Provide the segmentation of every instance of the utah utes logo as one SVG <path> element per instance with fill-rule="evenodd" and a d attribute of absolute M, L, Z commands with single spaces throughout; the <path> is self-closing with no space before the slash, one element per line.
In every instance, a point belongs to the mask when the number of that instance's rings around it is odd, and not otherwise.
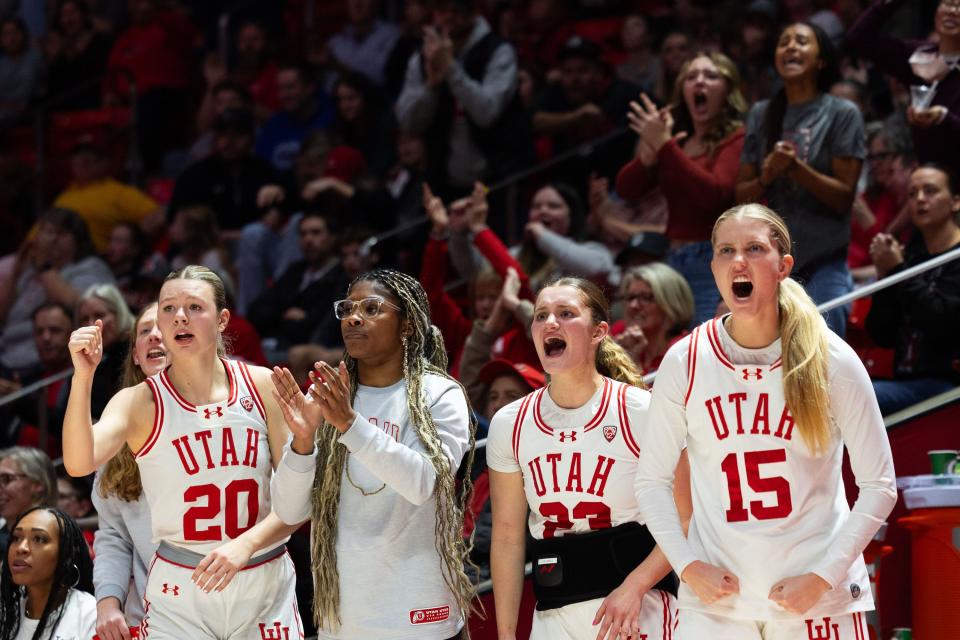
<path fill-rule="evenodd" d="M 251 396 L 244 396 L 240 401 L 241 406 L 248 412 L 252 411 L 254 405 Z"/>
<path fill-rule="evenodd" d="M 214 416 L 219 417 L 223 417 L 223 410 L 221 406 L 216 406 L 213 410 L 206 408 L 203 409 L 204 415 L 204 419 L 210 420 Z"/>
<path fill-rule="evenodd" d="M 175 596 L 179 596 L 179 586 L 177 585 L 169 586 L 168 583 L 163 583 L 162 592 L 164 594 L 171 593 Z"/>
<path fill-rule="evenodd" d="M 264 623 L 259 623 L 259 628 L 261 635 L 261 640 L 289 640 L 289 627 L 284 626 L 282 627 L 280 622 L 276 620 L 270 628 Z"/>
<path fill-rule="evenodd" d="M 823 624 L 814 626 L 813 620 L 806 620 L 808 635 L 809 640 L 840 640 L 839 625 L 835 623 L 831 624 L 830 616 L 823 618 Z"/>
<path fill-rule="evenodd" d="M 762 368 L 756 368 L 752 370 L 743 367 L 742 372 L 742 379 L 746 381 L 751 380 L 749 379 L 761 380 L 763 379 L 762 372 Z"/>
<path fill-rule="evenodd" d="M 567 432 L 561 431 L 559 434 L 559 439 L 562 444 L 568 440 L 572 442 L 576 442 L 577 436 L 577 431 L 571 431 Z"/>
<path fill-rule="evenodd" d="M 612 442 L 616 436 L 617 430 L 617 426 L 613 425 L 605 425 L 602 430 L 603 436 L 608 442 Z"/>

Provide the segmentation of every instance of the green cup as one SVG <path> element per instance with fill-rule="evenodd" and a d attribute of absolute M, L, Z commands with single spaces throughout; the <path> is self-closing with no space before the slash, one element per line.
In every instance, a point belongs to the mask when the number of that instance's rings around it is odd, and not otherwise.
<path fill-rule="evenodd" d="M 929 450 L 928 455 L 931 466 L 931 473 L 935 475 L 940 475 L 953 473 L 957 463 L 958 455 L 958 450 Z"/>

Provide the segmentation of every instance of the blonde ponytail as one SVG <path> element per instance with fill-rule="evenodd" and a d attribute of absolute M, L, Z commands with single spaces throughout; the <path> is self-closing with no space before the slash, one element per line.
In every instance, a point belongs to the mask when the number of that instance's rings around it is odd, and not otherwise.
<path fill-rule="evenodd" d="M 797 429 L 814 455 L 825 451 L 831 438 L 830 427 L 828 380 L 828 347 L 826 326 L 814 303 L 799 283 L 788 277 L 781 282 L 778 295 L 783 367 L 783 384 L 786 403 L 790 410 Z"/>
<path fill-rule="evenodd" d="M 596 367 L 598 372 L 607 377 L 642 389 L 646 389 L 642 374 L 634 361 L 624 349 L 608 335 L 599 344 L 596 357 Z"/>

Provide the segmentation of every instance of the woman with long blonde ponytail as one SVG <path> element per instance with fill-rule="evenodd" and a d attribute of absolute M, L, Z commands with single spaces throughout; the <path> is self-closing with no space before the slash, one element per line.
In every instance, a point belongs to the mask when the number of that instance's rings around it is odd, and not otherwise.
<path fill-rule="evenodd" d="M 308 394 L 301 394 L 288 370 L 275 370 L 275 384 L 293 439 L 278 470 L 275 486 L 286 498 L 273 507 L 283 521 L 294 524 L 312 516 L 312 551 L 315 588 L 314 613 L 321 639 L 378 638 L 433 640 L 470 637 L 466 625 L 474 593 L 467 572 L 470 544 L 462 538 L 464 507 L 471 491 L 469 469 L 473 460 L 475 427 L 464 388 L 446 373 L 446 352 L 439 331 L 431 324 L 426 294 L 418 281 L 406 274 L 383 268 L 360 276 L 348 287 L 347 298 L 334 303 L 347 351 L 338 368 L 317 362 Z M 455 474 L 466 460 L 465 486 L 457 487 Z"/>
<path fill-rule="evenodd" d="M 671 637 L 675 612 L 675 577 L 644 526 L 637 522 L 639 507 L 630 488 L 641 452 L 638 442 L 648 428 L 646 415 L 650 394 L 644 389 L 641 374 L 625 350 L 609 337 L 609 309 L 600 288 L 583 278 L 565 277 L 546 284 L 537 295 L 531 331 L 542 366 L 550 376 L 550 384 L 502 408 L 491 420 L 487 448 L 493 518 L 491 561 L 499 639 L 516 640 L 527 534 L 533 535 L 534 590 L 537 601 L 531 640 L 568 640 L 627 637 L 665 640 Z M 677 482 L 676 508 L 683 514 L 689 514 L 689 487 L 682 479 Z M 676 471 L 685 478 L 687 466 L 682 461 Z"/>
<path fill-rule="evenodd" d="M 678 637 L 762 639 L 808 637 L 813 623 L 839 637 L 867 637 L 863 614 L 874 606 L 862 551 L 895 504 L 896 492 L 891 452 L 869 377 L 855 352 L 828 327 L 801 285 L 789 277 L 793 263 L 790 235 L 782 218 L 763 205 L 751 204 L 731 208 L 718 218 L 712 233 L 714 279 L 731 313 L 705 322 L 667 352 L 659 370 L 650 415 L 651 424 L 635 485 L 645 521 L 680 578 Z M 686 537 L 669 501 L 675 460 L 689 450 L 693 512 Z M 841 473 L 845 445 L 861 492 L 852 510 L 847 506 Z"/>

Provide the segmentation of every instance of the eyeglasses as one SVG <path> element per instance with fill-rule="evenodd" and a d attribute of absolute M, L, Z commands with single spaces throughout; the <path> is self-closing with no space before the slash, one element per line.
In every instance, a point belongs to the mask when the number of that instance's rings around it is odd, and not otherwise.
<path fill-rule="evenodd" d="M 13 482 L 17 479 L 27 477 L 26 474 L 20 473 L 0 473 L 0 486 L 6 486 Z"/>
<path fill-rule="evenodd" d="M 359 310 L 360 316 L 365 319 L 370 319 L 374 318 L 380 314 L 382 305 L 386 305 L 400 312 L 401 308 L 379 297 L 369 297 L 358 301 L 348 299 L 340 300 L 333 303 L 335 316 L 339 320 L 343 320 L 349 317 Z"/>
<path fill-rule="evenodd" d="M 638 301 L 646 303 L 651 303 L 655 301 L 654 293 L 650 292 L 639 292 L 637 293 L 631 294 L 623 296 L 623 300 L 628 303 Z"/>
<path fill-rule="evenodd" d="M 876 153 L 872 153 L 867 155 L 867 162 L 874 162 L 892 159 L 896 155 L 892 152 L 878 152 Z"/>

